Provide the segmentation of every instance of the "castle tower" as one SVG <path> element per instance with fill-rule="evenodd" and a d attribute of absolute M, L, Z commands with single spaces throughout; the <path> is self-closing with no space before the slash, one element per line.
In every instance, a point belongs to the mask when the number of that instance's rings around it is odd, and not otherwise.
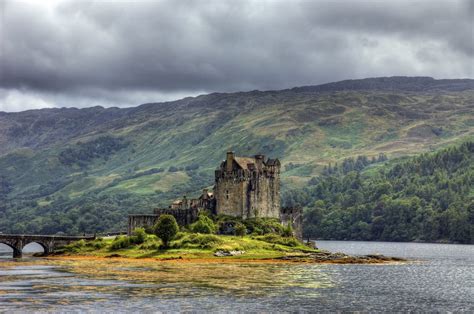
<path fill-rule="evenodd" d="M 236 157 L 233 152 L 227 152 L 226 158 L 215 172 L 215 182 L 214 195 L 216 202 L 216 213 L 247 218 L 257 217 L 280 218 L 280 163 L 278 159 L 269 159 L 265 161 L 265 155 L 256 155 L 253 157 Z"/>

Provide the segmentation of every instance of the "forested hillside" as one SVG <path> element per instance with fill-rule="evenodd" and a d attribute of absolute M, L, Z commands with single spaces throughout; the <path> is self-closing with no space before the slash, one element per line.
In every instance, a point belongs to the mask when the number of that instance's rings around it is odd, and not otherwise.
<path fill-rule="evenodd" d="M 306 206 L 305 217 L 305 236 L 328 239 L 382 240 L 397 241 L 448 241 L 464 243 L 474 243 L 474 141 L 468 141 L 461 145 L 448 148 L 435 153 L 423 154 L 417 157 L 370 165 L 363 162 L 364 158 L 359 158 L 359 166 L 350 159 L 345 161 L 344 165 L 327 168 L 324 175 L 313 178 L 305 189 L 288 192 L 285 198 L 286 202 L 293 205 L 297 203 Z"/>
<path fill-rule="evenodd" d="M 109 108 L 95 107 L 83 109 L 67 108 L 32 110 L 16 113 L 0 112 L 0 232 L 54 233 L 58 232 L 75 233 L 125 229 L 127 213 L 146 213 L 184 195 L 195 197 L 203 187 L 212 187 L 214 170 L 230 148 L 238 155 L 251 155 L 262 153 L 269 157 L 278 157 L 282 162 L 282 191 L 304 189 L 316 176 L 333 171 L 326 166 L 357 156 L 366 156 L 366 160 L 353 161 L 359 166 L 375 159 L 369 169 L 376 168 L 380 161 L 432 151 L 461 142 L 474 135 L 474 80 L 439 80 L 423 77 L 392 77 L 345 81 L 317 86 L 309 86 L 277 91 L 257 91 L 233 93 L 215 93 L 163 103 L 153 103 L 131 108 Z"/>

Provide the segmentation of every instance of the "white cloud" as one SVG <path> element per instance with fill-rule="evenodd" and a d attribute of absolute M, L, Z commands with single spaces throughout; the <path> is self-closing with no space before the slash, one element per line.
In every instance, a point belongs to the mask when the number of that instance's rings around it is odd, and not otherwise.
<path fill-rule="evenodd" d="M 23 91 L 15 89 L 0 89 L 0 111 L 15 112 L 22 111 L 26 109 L 34 109 L 47 108 L 54 107 L 54 104 L 46 100 L 40 95 L 36 93 L 28 92 Z"/>

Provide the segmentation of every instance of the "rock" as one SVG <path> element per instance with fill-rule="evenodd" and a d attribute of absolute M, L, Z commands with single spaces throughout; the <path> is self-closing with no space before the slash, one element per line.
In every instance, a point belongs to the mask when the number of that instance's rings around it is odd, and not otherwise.
<path fill-rule="evenodd" d="M 214 256 L 221 257 L 230 256 L 234 256 L 241 255 L 245 253 L 245 251 L 222 251 L 222 250 L 214 253 Z"/>

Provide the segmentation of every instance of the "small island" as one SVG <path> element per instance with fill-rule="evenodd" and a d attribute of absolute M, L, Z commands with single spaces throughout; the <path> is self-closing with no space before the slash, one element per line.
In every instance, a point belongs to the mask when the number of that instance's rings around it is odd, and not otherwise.
<path fill-rule="evenodd" d="M 379 255 L 351 256 L 341 253 L 333 253 L 318 249 L 309 243 L 304 243 L 294 237 L 290 226 L 284 227 L 274 220 L 268 219 L 260 219 L 248 220 L 244 223 L 236 222 L 235 235 L 222 235 L 214 234 L 216 225 L 212 219 L 204 215 L 200 216 L 198 221 L 187 229 L 179 228 L 172 215 L 162 215 L 155 228 L 155 234 L 149 234 L 142 228 L 136 228 L 131 236 L 119 236 L 99 238 L 87 241 L 81 240 L 68 245 L 54 253 L 50 258 L 55 259 L 137 259 L 152 259 L 158 261 L 200 262 L 302 262 L 306 263 L 365 264 L 393 262 L 403 261 L 403 259 Z M 262 227 L 264 234 L 245 234 L 249 225 L 255 231 Z"/>

